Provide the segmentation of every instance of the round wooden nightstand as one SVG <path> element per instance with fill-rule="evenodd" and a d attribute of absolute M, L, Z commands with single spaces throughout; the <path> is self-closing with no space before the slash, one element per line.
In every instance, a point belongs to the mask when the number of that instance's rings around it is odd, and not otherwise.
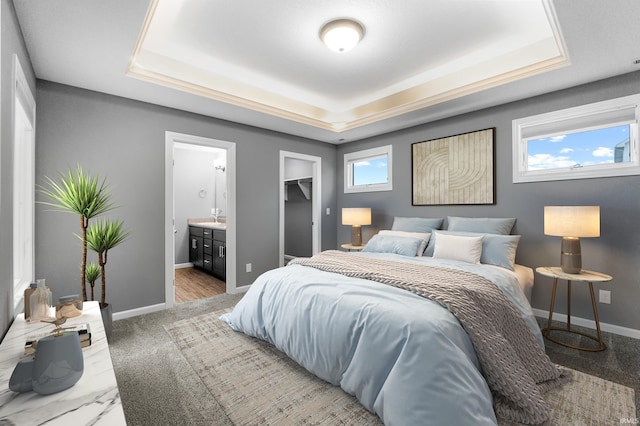
<path fill-rule="evenodd" d="M 364 245 L 356 246 L 349 243 L 347 244 L 343 244 L 342 243 L 341 248 L 345 249 L 349 251 L 360 251 L 366 246 Z"/>
<path fill-rule="evenodd" d="M 607 282 L 612 280 L 612 276 L 594 271 L 583 270 L 578 274 L 571 274 L 563 272 L 560 267 L 539 267 L 535 269 L 538 274 L 553 278 L 553 285 L 551 301 L 547 326 L 542 331 L 544 337 L 553 342 L 570 348 L 587 351 L 603 351 L 606 347 L 602 337 L 592 282 Z M 575 330 L 571 330 L 571 281 L 584 282 L 588 283 L 597 332 L 597 337 Z M 552 319 L 558 278 L 567 281 L 567 324 L 566 328 L 558 327 L 552 327 Z M 560 331 L 578 334 L 596 341 L 599 345 L 596 348 L 572 345 L 558 340 L 550 336 L 551 331 Z"/>

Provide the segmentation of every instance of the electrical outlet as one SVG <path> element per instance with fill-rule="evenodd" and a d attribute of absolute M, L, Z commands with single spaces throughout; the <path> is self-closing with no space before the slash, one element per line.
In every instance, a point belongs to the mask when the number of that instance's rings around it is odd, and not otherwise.
<path fill-rule="evenodd" d="M 600 303 L 609 304 L 611 303 L 611 291 L 603 290 L 599 290 L 599 301 Z"/>
<path fill-rule="evenodd" d="M 249 273 L 252 271 L 252 265 L 251 263 L 247 263 L 246 266 L 246 272 Z"/>
<path fill-rule="evenodd" d="M 330 208 L 326 208 L 326 215 L 329 216 L 330 214 Z"/>

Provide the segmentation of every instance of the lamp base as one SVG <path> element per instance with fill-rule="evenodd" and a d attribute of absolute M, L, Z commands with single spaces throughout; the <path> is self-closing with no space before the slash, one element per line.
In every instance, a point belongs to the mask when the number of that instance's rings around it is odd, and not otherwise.
<path fill-rule="evenodd" d="M 563 272 L 571 274 L 580 274 L 582 266 L 580 240 L 576 237 L 563 237 L 561 249 L 561 268 Z"/>
<path fill-rule="evenodd" d="M 360 225 L 352 225 L 351 241 L 351 245 L 354 246 L 361 246 L 362 244 L 362 236 L 361 229 L 362 229 Z"/>

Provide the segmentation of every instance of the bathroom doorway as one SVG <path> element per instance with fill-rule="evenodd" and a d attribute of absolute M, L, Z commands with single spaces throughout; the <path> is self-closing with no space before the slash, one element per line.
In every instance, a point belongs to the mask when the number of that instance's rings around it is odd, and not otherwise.
<path fill-rule="evenodd" d="M 183 300 L 185 296 L 177 293 L 176 282 L 187 280 L 194 284 L 188 292 L 194 293 L 190 297 L 205 297 L 212 294 L 201 291 L 216 281 L 220 285 L 220 279 L 206 273 L 202 270 L 191 270 L 190 236 L 189 223 L 204 223 L 208 226 L 215 225 L 218 233 L 224 233 L 225 239 L 224 254 L 226 293 L 234 293 L 236 289 L 236 262 L 235 187 L 235 143 L 171 132 L 166 132 L 165 143 L 166 170 L 165 179 L 165 298 L 166 307 L 171 307 L 175 302 Z M 220 293 L 219 288 L 213 294 Z"/>
<path fill-rule="evenodd" d="M 175 302 L 177 303 L 225 293 L 225 260 L 224 256 L 227 206 L 226 163 L 226 150 L 221 148 L 176 142 L 174 146 L 174 209 L 175 227 L 174 238 Z M 214 243 L 212 239 L 214 231 L 220 237 L 216 244 L 222 246 L 216 252 L 212 251 Z M 219 268 L 213 271 L 214 258 Z M 196 224 L 206 226 L 205 228 L 192 227 Z M 203 239 L 204 229 L 209 238 Z"/>

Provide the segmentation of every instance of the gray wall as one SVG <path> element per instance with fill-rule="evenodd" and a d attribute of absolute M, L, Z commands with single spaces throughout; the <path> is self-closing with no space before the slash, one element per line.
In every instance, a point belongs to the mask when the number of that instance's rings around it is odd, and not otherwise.
<path fill-rule="evenodd" d="M 37 167 L 36 182 L 42 183 L 44 176 L 52 176 L 78 164 L 94 173 L 107 177 L 113 188 L 114 201 L 121 206 L 116 213 L 133 233 L 129 240 L 110 254 L 107 269 L 107 298 L 117 312 L 164 302 L 164 157 L 165 131 L 184 133 L 236 143 L 237 173 L 237 286 L 248 285 L 261 273 L 278 266 L 278 216 L 279 150 L 293 151 L 321 157 L 323 169 L 322 211 L 329 207 L 335 212 L 335 146 L 121 98 L 44 81 L 38 81 L 38 130 L 36 144 Z M 45 211 L 39 204 L 36 208 L 36 275 L 48 279 L 55 296 L 78 292 L 79 243 L 72 233 L 79 231 L 78 219 L 70 214 Z M 336 247 L 336 218 L 323 216 L 323 248 Z M 249 262 L 253 264 L 252 273 L 246 273 L 244 265 Z"/>
<path fill-rule="evenodd" d="M 389 229 L 395 216 L 447 217 L 446 215 L 484 217 L 517 217 L 513 233 L 522 235 L 516 262 L 533 267 L 559 264 L 560 238 L 543 235 L 543 206 L 548 205 L 601 205 L 601 238 L 582 239 L 583 266 L 587 269 L 605 272 L 615 277 L 611 283 L 595 285 L 596 293 L 601 289 L 612 290 L 611 304 L 598 304 L 600 321 L 640 330 L 640 309 L 636 306 L 640 296 L 638 269 L 640 262 L 640 251 L 638 219 L 640 212 L 640 176 L 512 184 L 512 147 L 511 124 L 513 119 L 618 97 L 640 92 L 640 71 L 622 76 L 420 126 L 375 138 L 338 146 L 337 187 L 338 207 L 372 207 L 372 226 L 363 226 L 363 240 L 367 241 L 377 229 Z M 411 205 L 411 143 L 483 129 L 496 126 L 496 184 L 497 204 L 487 206 L 425 206 L 415 207 Z M 393 144 L 393 191 L 356 194 L 343 194 L 343 154 L 350 152 L 379 146 Z M 587 285 L 573 285 L 572 314 L 589 319 L 593 318 Z M 536 308 L 549 310 L 551 279 L 536 276 L 531 304 Z M 342 226 L 337 217 L 338 243 L 349 242 L 350 227 Z M 566 313 L 566 293 L 564 284 L 556 299 L 556 311 Z"/>
<path fill-rule="evenodd" d="M 0 95 L 1 99 L 0 110 L 1 114 L 0 155 L 0 339 L 4 335 L 14 317 L 12 284 L 13 280 L 12 226 L 13 208 L 12 196 L 13 176 L 13 155 L 12 88 L 13 80 L 12 73 L 14 52 L 18 56 L 34 97 L 36 93 L 36 83 L 31 64 L 16 16 L 12 0 L 2 0 L 0 5 L 1 25 L 1 73 Z"/>

